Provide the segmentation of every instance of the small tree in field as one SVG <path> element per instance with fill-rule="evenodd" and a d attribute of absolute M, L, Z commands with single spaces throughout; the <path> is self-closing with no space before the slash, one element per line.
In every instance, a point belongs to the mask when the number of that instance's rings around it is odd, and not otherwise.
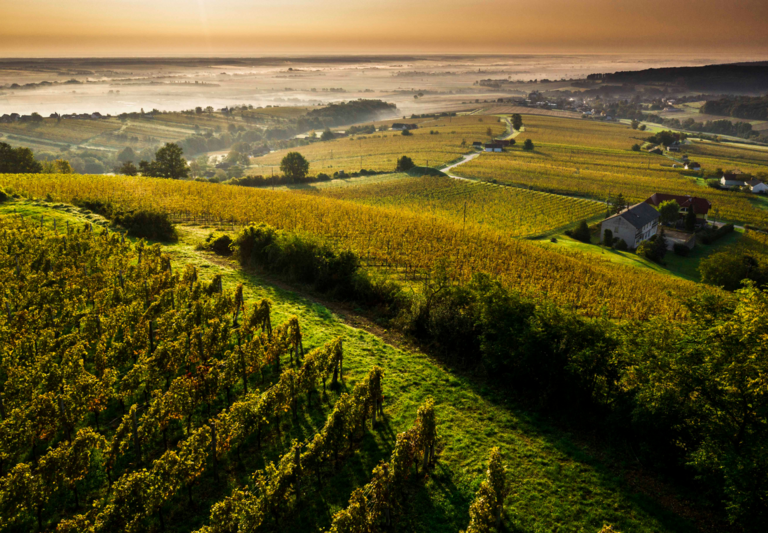
<path fill-rule="evenodd" d="M 155 160 L 149 163 L 141 160 L 139 168 L 144 176 L 158 177 L 174 179 L 188 178 L 190 171 L 186 161 L 183 156 L 183 150 L 178 144 L 172 143 L 167 143 L 162 148 L 158 149 L 155 155 Z"/>
<path fill-rule="evenodd" d="M 403 129 L 401 133 L 401 135 L 406 136 L 410 136 L 413 134 L 407 129 Z"/>
<path fill-rule="evenodd" d="M 415 165 L 412 160 L 412 159 L 407 156 L 403 156 L 398 159 L 396 169 L 394 169 L 398 172 L 405 172 L 415 167 Z"/>
<path fill-rule="evenodd" d="M 523 149 L 527 151 L 533 151 L 535 147 L 533 141 L 530 139 L 526 139 L 524 143 Z"/>
<path fill-rule="evenodd" d="M 305 159 L 303 155 L 297 152 L 290 152 L 281 160 L 280 169 L 284 175 L 293 182 L 305 178 L 309 170 L 309 162 Z"/>

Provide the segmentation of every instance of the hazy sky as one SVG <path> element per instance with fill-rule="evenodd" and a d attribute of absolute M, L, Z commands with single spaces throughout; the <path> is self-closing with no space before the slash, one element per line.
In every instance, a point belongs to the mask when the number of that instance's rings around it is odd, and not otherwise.
<path fill-rule="evenodd" d="M 635 52 L 696 53 L 737 52 L 753 56 L 768 53 L 768 0 L 498 0 L 0 0 L 0 57 L 53 56 L 206 55 L 261 55 L 266 53 L 477 52 Z"/>

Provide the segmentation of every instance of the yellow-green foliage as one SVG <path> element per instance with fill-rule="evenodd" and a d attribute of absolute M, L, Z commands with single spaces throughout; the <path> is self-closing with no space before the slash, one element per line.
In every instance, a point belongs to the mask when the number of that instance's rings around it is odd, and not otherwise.
<path fill-rule="evenodd" d="M 456 278 L 465 280 L 478 271 L 496 275 L 507 286 L 531 295 L 545 295 L 561 304 L 572 305 L 586 313 L 595 315 L 605 312 L 610 316 L 624 318 L 646 318 L 657 315 L 680 317 L 686 315 L 680 299 L 698 290 L 696 284 L 628 267 L 618 267 L 593 255 L 578 253 L 562 254 L 533 243 L 504 236 L 495 230 L 468 228 L 464 232 L 461 223 L 393 208 L 374 207 L 328 198 L 286 192 L 195 182 L 135 177 L 112 176 L 48 175 L 44 181 L 36 175 L 0 175 L 0 185 L 37 197 L 53 196 L 54 200 L 71 202 L 75 197 L 109 201 L 126 208 L 145 207 L 171 213 L 241 223 L 263 222 L 278 228 L 306 232 L 324 237 L 339 247 L 352 250 L 377 264 L 413 270 L 431 269 L 440 261 L 445 262 Z"/>
<path fill-rule="evenodd" d="M 327 187 L 320 193 L 328 197 L 353 201 L 370 205 L 398 208 L 464 223 L 465 218 L 468 226 L 488 227 L 500 230 L 506 235 L 523 237 L 537 235 L 563 227 L 583 219 L 588 219 L 605 212 L 605 206 L 599 202 L 539 192 L 518 188 L 492 185 L 434 176 L 435 177 L 405 178 L 366 185 L 343 187 Z"/>

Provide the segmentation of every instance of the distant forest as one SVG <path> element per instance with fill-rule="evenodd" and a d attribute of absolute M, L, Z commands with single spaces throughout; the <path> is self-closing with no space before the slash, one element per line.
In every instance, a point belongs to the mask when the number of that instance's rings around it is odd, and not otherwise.
<path fill-rule="evenodd" d="M 752 120 L 768 120 L 768 95 L 755 97 L 742 96 L 736 97 L 724 97 L 718 100 L 708 101 L 700 108 L 700 112 L 706 114 L 726 116 Z"/>
<path fill-rule="evenodd" d="M 718 93 L 760 93 L 768 91 L 768 63 L 764 62 L 754 63 L 711 65 L 700 67 L 682 67 L 650 69 L 639 71 L 625 71 L 613 73 L 593 74 L 588 76 L 589 80 L 601 80 L 605 82 L 624 84 L 661 84 L 679 86 L 695 91 L 702 91 Z"/>

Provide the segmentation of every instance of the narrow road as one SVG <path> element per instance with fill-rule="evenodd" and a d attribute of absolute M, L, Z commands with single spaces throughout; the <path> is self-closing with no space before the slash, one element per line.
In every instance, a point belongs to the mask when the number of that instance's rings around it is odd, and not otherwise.
<path fill-rule="evenodd" d="M 446 167 L 441 170 L 451 178 L 460 180 L 469 181 L 477 181 L 471 179 L 458 176 L 451 174 L 449 171 L 454 168 L 476 158 L 480 155 L 480 152 L 475 152 L 463 155 L 461 160 Z"/>

